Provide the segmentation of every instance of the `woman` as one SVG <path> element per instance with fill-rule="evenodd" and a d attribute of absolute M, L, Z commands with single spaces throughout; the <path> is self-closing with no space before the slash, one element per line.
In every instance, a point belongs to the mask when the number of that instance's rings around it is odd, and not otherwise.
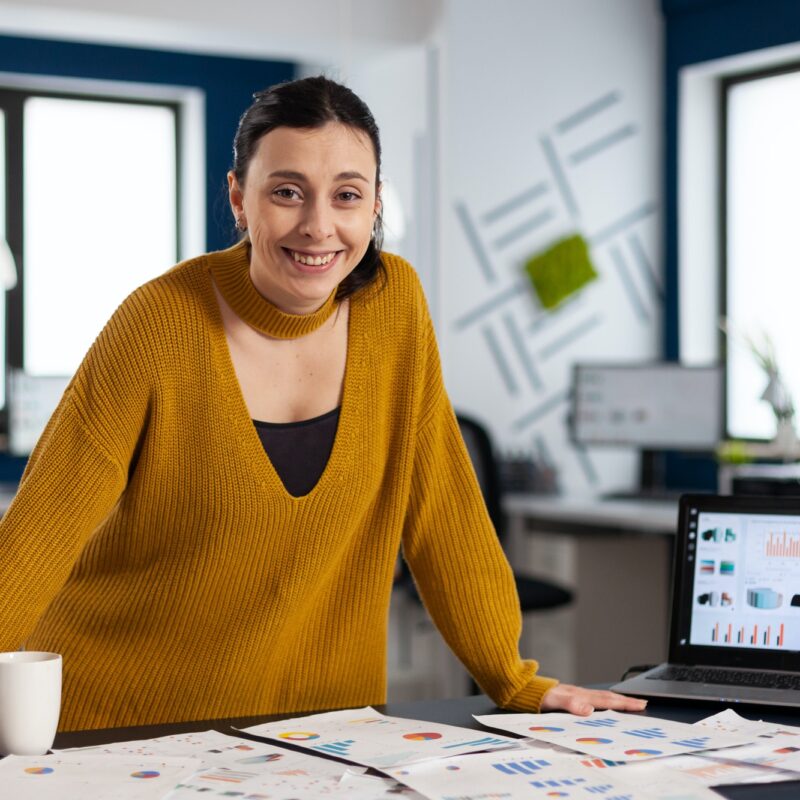
<path fill-rule="evenodd" d="M 259 95 L 240 121 L 228 183 L 237 228 L 248 233 L 237 246 L 180 264 L 127 297 L 91 348 L 31 456 L 15 500 L 0 524 L 0 586 L 6 601 L 0 624 L 0 649 L 54 650 L 64 655 L 63 730 L 358 706 L 385 701 L 387 615 L 396 555 L 401 545 L 427 606 L 443 635 L 487 693 L 501 706 L 516 709 L 563 709 L 585 714 L 594 706 L 641 709 L 641 701 L 556 684 L 517 656 L 520 617 L 511 574 L 491 527 L 442 382 L 434 334 L 418 279 L 403 260 L 380 252 L 380 146 L 375 122 L 366 106 L 349 90 L 322 77 L 277 86 Z"/>

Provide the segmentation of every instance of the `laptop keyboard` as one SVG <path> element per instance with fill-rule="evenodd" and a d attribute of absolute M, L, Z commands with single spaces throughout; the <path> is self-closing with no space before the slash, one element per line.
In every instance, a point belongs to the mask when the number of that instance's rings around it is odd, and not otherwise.
<path fill-rule="evenodd" d="M 800 689 L 800 674 L 771 673 L 702 667 L 686 667 L 668 666 L 661 670 L 645 677 L 652 679 L 728 685 L 745 686 L 775 689 Z"/>

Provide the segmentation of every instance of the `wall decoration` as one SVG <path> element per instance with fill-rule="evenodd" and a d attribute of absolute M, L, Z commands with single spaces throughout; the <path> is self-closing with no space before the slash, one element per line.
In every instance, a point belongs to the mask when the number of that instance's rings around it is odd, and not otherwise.
<path fill-rule="evenodd" d="M 522 442 L 532 445 L 534 458 L 557 467 L 561 473 L 571 472 L 561 489 L 597 490 L 616 478 L 600 466 L 596 455 L 570 442 L 564 428 L 571 383 L 571 365 L 577 360 L 626 360 L 620 346 L 634 344 L 634 358 L 643 351 L 654 356 L 648 344 L 657 337 L 664 295 L 652 242 L 652 227 L 658 223 L 658 204 L 648 196 L 626 196 L 614 183 L 618 169 L 625 168 L 628 149 L 637 146 L 641 126 L 632 119 L 621 89 L 610 89 L 577 106 L 532 137 L 536 163 L 542 171 L 520 176 L 519 187 L 487 209 L 477 199 L 458 199 L 453 210 L 472 259 L 472 282 L 483 287 L 477 301 L 459 309 L 448 330 L 457 342 L 466 339 L 483 349 L 497 379 L 493 392 L 503 394 L 502 406 L 513 410 L 502 424 L 491 418 L 495 438 L 513 450 Z"/>

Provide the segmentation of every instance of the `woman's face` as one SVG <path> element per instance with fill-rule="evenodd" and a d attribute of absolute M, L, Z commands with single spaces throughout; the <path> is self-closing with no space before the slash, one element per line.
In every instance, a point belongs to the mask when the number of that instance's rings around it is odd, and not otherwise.
<path fill-rule="evenodd" d="M 240 186 L 233 172 L 228 173 L 229 195 L 234 215 L 246 223 L 252 247 L 250 276 L 260 293 L 285 312 L 297 314 L 311 313 L 321 306 L 335 288 L 358 264 L 366 251 L 380 204 L 376 189 L 376 159 L 369 137 L 357 129 L 338 123 L 328 123 L 321 128 L 303 129 L 279 127 L 262 136 L 247 170 L 244 186 Z"/>

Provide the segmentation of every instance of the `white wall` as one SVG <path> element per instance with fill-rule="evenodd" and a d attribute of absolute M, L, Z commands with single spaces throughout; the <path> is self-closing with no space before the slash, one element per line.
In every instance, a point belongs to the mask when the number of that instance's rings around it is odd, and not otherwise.
<path fill-rule="evenodd" d="M 429 45 L 394 50 L 380 57 L 353 61 L 348 70 L 340 69 L 337 74 L 368 104 L 380 127 L 383 155 L 382 172 L 384 183 L 385 248 L 410 260 L 420 274 L 435 320 L 438 316 L 439 279 L 438 232 L 440 228 L 439 213 L 438 133 L 439 113 L 437 91 L 438 67 L 437 50 Z M 399 203 L 399 208 L 389 206 L 393 201 Z M 398 211 L 403 218 L 395 222 Z"/>
<path fill-rule="evenodd" d="M 623 484 L 633 479 L 633 460 L 629 454 L 595 450 L 582 455 L 568 443 L 565 422 L 571 365 L 580 359 L 609 361 L 656 358 L 660 355 L 662 303 L 661 227 L 662 23 L 656 0 L 496 0 L 452 0 L 445 7 L 440 34 L 443 45 L 443 141 L 442 321 L 440 332 L 448 387 L 455 405 L 487 421 L 503 448 L 545 453 L 557 466 L 563 488 L 582 493 Z M 571 231 L 582 233 L 591 243 L 591 257 L 600 276 L 556 312 L 546 313 L 539 305 L 521 270 L 526 259 Z M 485 215 L 531 190 L 540 194 L 487 222 Z M 598 142 L 596 154 L 584 149 Z"/>
<path fill-rule="evenodd" d="M 212 0 L 26 0 L 18 2 L 0 2 L 0 30 L 11 33 L 148 46 L 279 59 L 345 63 L 354 56 L 379 56 L 389 48 L 409 46 L 421 42 L 435 26 L 443 0 L 227 0 L 223 3 Z"/>

